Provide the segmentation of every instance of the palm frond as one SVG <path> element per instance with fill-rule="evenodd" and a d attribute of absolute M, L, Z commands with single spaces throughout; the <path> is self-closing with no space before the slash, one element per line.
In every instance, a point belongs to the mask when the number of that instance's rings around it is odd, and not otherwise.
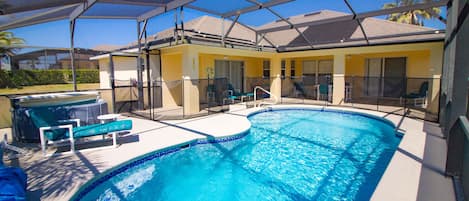
<path fill-rule="evenodd" d="M 436 8 L 426 9 L 424 10 L 420 9 L 387 15 L 386 19 L 391 21 L 395 21 L 400 23 L 404 23 L 416 25 L 423 26 L 423 21 L 427 19 L 431 19 L 435 18 L 438 19 L 444 23 L 446 23 L 445 19 L 438 14 L 442 13 L 440 8 L 434 7 Z M 434 0 L 396 0 L 396 2 L 383 4 L 383 9 L 387 9 L 392 8 L 403 6 L 410 6 L 415 4 L 432 2 Z"/>

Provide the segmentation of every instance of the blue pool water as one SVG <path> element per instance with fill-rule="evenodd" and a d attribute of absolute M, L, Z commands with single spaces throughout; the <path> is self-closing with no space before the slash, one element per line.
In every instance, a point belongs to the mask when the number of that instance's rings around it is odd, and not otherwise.
<path fill-rule="evenodd" d="M 84 196 L 81 200 L 164 200 L 168 201 L 195 200 L 244 200 L 248 201 L 259 200 L 369 200 L 400 141 L 390 123 L 356 114 L 308 110 L 274 110 L 253 115 L 248 118 L 252 124 L 249 134 L 238 140 L 222 143 L 202 144 L 168 154 L 145 162 L 116 175 L 100 184 Z"/>

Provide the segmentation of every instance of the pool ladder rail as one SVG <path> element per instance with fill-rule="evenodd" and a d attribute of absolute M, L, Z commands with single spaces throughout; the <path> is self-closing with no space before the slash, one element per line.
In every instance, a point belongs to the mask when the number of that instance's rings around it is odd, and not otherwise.
<path fill-rule="evenodd" d="M 264 105 L 273 105 L 278 103 L 278 97 L 274 95 L 269 91 L 259 86 L 256 86 L 254 89 L 254 107 L 260 107 Z M 260 90 L 264 92 L 265 93 L 269 94 L 270 96 L 269 100 L 272 100 L 270 101 L 261 101 L 258 105 L 257 102 L 257 90 Z"/>

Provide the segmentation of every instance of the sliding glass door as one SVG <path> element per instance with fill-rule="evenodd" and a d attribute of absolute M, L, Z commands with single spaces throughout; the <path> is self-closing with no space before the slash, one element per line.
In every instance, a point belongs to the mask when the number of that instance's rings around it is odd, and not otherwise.
<path fill-rule="evenodd" d="M 244 62 L 240 61 L 219 60 L 215 60 L 215 78 L 226 78 L 231 85 L 236 89 L 239 89 L 242 93 L 244 90 Z"/>
<path fill-rule="evenodd" d="M 380 58 L 371 58 L 373 59 L 368 59 L 366 60 L 365 73 L 366 74 L 364 82 L 365 82 L 364 93 L 365 96 L 369 96 L 376 97 L 383 95 L 381 90 L 382 86 L 381 82 L 382 70 L 382 59 Z"/>
<path fill-rule="evenodd" d="M 406 57 L 398 57 L 396 58 L 371 58 L 366 60 L 365 71 L 365 79 L 364 96 L 370 96 L 377 97 L 379 96 L 384 97 L 388 97 L 397 98 L 403 95 L 405 88 L 406 66 Z"/>
<path fill-rule="evenodd" d="M 406 58 L 400 57 L 402 58 L 386 58 L 384 61 L 383 84 L 383 96 L 388 97 L 398 98 L 404 95 L 405 89 L 406 66 Z"/>

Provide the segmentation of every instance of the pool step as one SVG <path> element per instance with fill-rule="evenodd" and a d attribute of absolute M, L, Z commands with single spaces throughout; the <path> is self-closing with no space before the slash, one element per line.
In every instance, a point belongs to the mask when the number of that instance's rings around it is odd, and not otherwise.
<path fill-rule="evenodd" d="M 269 106 L 274 105 L 277 103 L 274 101 L 265 100 L 265 101 L 260 102 L 259 105 L 261 107 Z"/>

